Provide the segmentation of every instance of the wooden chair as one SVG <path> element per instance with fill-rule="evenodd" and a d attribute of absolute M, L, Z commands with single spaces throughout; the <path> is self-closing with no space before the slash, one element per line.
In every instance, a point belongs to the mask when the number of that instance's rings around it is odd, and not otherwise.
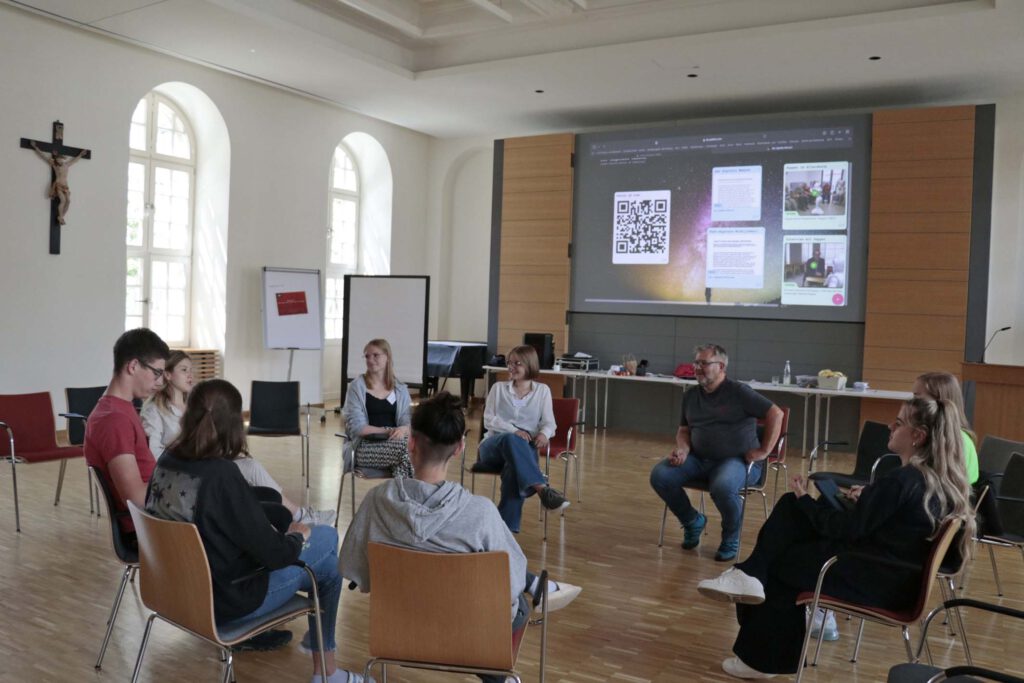
<path fill-rule="evenodd" d="M 129 581 L 133 581 L 139 566 L 138 548 L 134 534 L 126 533 L 121 529 L 121 520 L 129 517 L 129 513 L 118 511 L 111 491 L 101 472 L 95 467 L 89 466 L 90 479 L 98 484 L 102 494 L 102 499 L 105 503 L 111 528 L 111 542 L 114 555 L 123 566 L 121 580 L 106 625 L 106 632 L 94 668 L 100 670 L 124 593 Z M 101 503 L 97 502 L 97 511 Z"/>
<path fill-rule="evenodd" d="M 962 519 L 950 516 L 941 523 L 923 567 L 921 581 L 916 602 L 909 608 L 899 611 L 861 605 L 839 598 L 822 594 L 823 583 L 829 569 L 841 559 L 842 555 L 834 556 L 824 563 L 818 577 L 815 590 L 801 593 L 796 599 L 797 605 L 810 605 L 810 614 L 814 615 L 818 608 L 834 611 L 861 618 L 857 641 L 851 661 L 856 662 L 859 651 L 859 646 L 865 622 L 869 621 L 895 627 L 900 627 L 907 655 L 908 661 L 914 661 L 914 654 L 911 648 L 909 626 L 921 620 L 928 609 L 939 569 L 948 549 L 962 525 Z M 805 663 L 812 630 L 807 628 L 799 662 Z M 818 642 L 812 666 L 816 666 L 825 628 L 819 630 Z M 893 563 L 881 558 L 872 558 L 882 572 L 885 566 Z M 801 664 L 796 675 L 796 682 L 800 681 L 805 667 Z"/>
<path fill-rule="evenodd" d="M 742 546 L 742 529 L 745 516 L 747 497 L 751 494 L 756 493 L 762 496 L 765 518 L 769 515 L 765 491 L 768 471 L 771 467 L 772 461 L 784 463 L 787 434 L 790 412 L 789 407 L 779 407 L 783 412 L 783 418 L 779 437 L 774 446 L 765 459 L 758 481 L 742 488 L 738 492 L 741 498 L 740 531 L 740 544 L 737 549 L 737 558 Z M 693 481 L 687 483 L 683 488 L 695 490 L 700 492 L 700 510 L 703 515 L 705 510 L 704 493 L 709 491 L 706 481 Z M 663 546 L 668 507 L 664 505 L 658 544 L 659 548 Z M 755 463 L 748 463 L 747 468 L 747 481 Z M 759 431 L 763 428 L 764 422 L 760 418 L 757 422 Z M 778 473 L 776 468 L 776 485 Z"/>
<path fill-rule="evenodd" d="M 250 418 L 247 432 L 248 436 L 275 437 L 296 436 L 300 437 L 300 448 L 301 472 L 305 479 L 306 488 L 309 489 L 309 459 L 310 405 L 306 406 L 305 432 L 300 425 L 300 383 L 296 381 L 275 382 L 271 381 L 253 381 L 251 385 L 250 406 Z"/>
<path fill-rule="evenodd" d="M 470 674 L 503 675 L 521 681 L 514 668 L 522 638 L 513 641 L 510 607 L 510 581 L 508 555 L 503 552 L 466 553 L 432 553 L 405 549 L 371 542 L 368 547 L 371 582 L 369 659 L 363 675 L 368 680 L 374 666 L 381 665 L 382 680 L 386 680 L 387 665 Z M 542 600 L 544 617 L 541 622 L 540 680 L 544 682 L 547 610 L 546 593 Z"/>
<path fill-rule="evenodd" d="M 211 573 L 200 535 L 196 526 L 188 523 L 163 520 L 146 513 L 129 501 L 128 506 L 138 537 L 141 601 L 153 612 L 148 618 L 132 677 L 132 683 L 138 680 L 154 619 L 158 618 L 218 647 L 225 666 L 224 681 L 234 681 L 232 646 L 288 621 L 310 614 L 314 615 L 318 634 L 317 641 L 322 671 L 326 670 L 322 643 L 319 601 L 314 572 L 304 564 L 300 565 L 309 573 L 312 586 L 308 597 L 296 595 L 278 609 L 257 619 L 240 619 L 219 627 L 215 622 Z"/>
<path fill-rule="evenodd" d="M 83 457 L 82 446 L 61 446 L 57 445 L 53 407 L 49 391 L 25 394 L 0 395 L 0 428 L 7 432 L 8 441 L 0 440 L 0 461 L 10 462 L 15 506 L 16 530 L 20 532 L 20 512 L 17 485 L 16 464 L 30 464 L 60 460 L 60 467 L 54 501 L 55 507 L 59 502 L 68 458 Z"/>
<path fill-rule="evenodd" d="M 106 390 L 106 386 L 96 386 L 80 388 L 65 388 L 65 397 L 68 412 L 59 415 L 66 420 L 67 428 L 68 444 L 78 446 L 83 446 L 84 442 L 86 422 L 93 409 Z M 87 481 L 90 503 L 90 513 L 98 513 L 100 502 L 91 468 L 89 468 Z"/>

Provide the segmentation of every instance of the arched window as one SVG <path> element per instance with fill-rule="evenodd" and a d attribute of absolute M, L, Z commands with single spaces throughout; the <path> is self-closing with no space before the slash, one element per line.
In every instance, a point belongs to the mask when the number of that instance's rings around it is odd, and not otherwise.
<path fill-rule="evenodd" d="M 344 275 L 360 272 L 359 254 L 360 200 L 359 172 L 353 156 L 344 145 L 339 144 L 334 153 L 331 176 L 330 227 L 328 233 L 328 259 L 325 282 L 325 339 L 341 339 L 343 334 Z"/>
<path fill-rule="evenodd" d="M 190 341 L 190 301 L 196 156 L 195 141 L 191 126 L 181 110 L 168 98 L 152 91 L 138 103 L 131 119 L 126 236 L 127 254 L 126 303 L 125 329 L 143 326 L 153 329 L 171 346 L 188 346 Z"/>

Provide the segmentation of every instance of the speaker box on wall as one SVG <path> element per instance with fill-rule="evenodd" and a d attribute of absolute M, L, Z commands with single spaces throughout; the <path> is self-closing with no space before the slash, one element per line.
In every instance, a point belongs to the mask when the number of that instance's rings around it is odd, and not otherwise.
<path fill-rule="evenodd" d="M 523 342 L 524 345 L 532 346 L 537 352 L 540 366 L 541 369 L 553 369 L 554 361 L 553 334 L 545 333 L 524 333 Z"/>

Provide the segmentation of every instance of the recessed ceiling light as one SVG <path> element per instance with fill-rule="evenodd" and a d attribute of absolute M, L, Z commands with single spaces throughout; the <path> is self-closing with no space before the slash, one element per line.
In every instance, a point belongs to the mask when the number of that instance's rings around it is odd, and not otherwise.
<path fill-rule="evenodd" d="M 254 48 L 249 50 L 250 53 L 256 53 L 256 48 L 255 50 Z"/>
<path fill-rule="evenodd" d="M 537 94 L 542 94 L 546 91 L 542 89 L 536 89 L 534 92 Z"/>
<path fill-rule="evenodd" d="M 687 74 L 688 79 L 689 78 L 697 78 L 698 76 L 698 74 L 694 73 L 691 73 Z"/>
<path fill-rule="evenodd" d="M 882 59 L 881 56 L 874 55 L 876 56 L 871 56 L 870 55 L 869 60 L 874 61 L 878 61 Z"/>

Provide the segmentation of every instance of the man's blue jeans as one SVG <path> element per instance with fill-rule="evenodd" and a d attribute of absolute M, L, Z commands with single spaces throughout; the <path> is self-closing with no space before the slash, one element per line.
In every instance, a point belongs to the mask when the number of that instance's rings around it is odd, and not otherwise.
<path fill-rule="evenodd" d="M 535 493 L 534 486 L 547 484 L 545 478 L 539 467 L 537 453 L 529 442 L 513 433 L 488 435 L 481 443 L 479 449 L 479 461 L 487 467 L 501 470 L 501 494 L 498 506 L 500 516 L 512 532 L 518 533 L 520 529 L 523 503 L 524 499 Z"/>
<path fill-rule="evenodd" d="M 307 548 L 303 548 L 299 558 L 309 566 L 315 574 L 319 597 L 325 651 L 336 651 L 335 633 L 339 603 L 343 582 L 338 570 L 338 534 L 335 528 L 327 526 L 313 526 Z M 298 591 L 311 591 L 309 575 L 303 568 L 290 566 L 270 572 L 267 593 L 263 603 L 245 619 L 267 614 L 284 604 Z M 303 639 L 303 645 L 312 650 L 317 649 L 311 635 L 316 632 L 316 621 L 311 615 L 308 619 L 308 630 Z"/>
<path fill-rule="evenodd" d="M 722 517 L 722 543 L 738 541 L 740 530 L 741 499 L 738 492 L 744 485 L 745 479 L 749 485 L 758 483 L 764 462 L 755 463 L 747 480 L 747 465 L 743 458 L 736 457 L 723 460 L 703 459 L 691 452 L 681 466 L 671 466 L 666 458 L 659 463 L 651 470 L 650 481 L 652 487 L 684 526 L 694 521 L 698 515 L 682 487 L 689 484 L 702 483 L 707 485 L 710 495 Z"/>

